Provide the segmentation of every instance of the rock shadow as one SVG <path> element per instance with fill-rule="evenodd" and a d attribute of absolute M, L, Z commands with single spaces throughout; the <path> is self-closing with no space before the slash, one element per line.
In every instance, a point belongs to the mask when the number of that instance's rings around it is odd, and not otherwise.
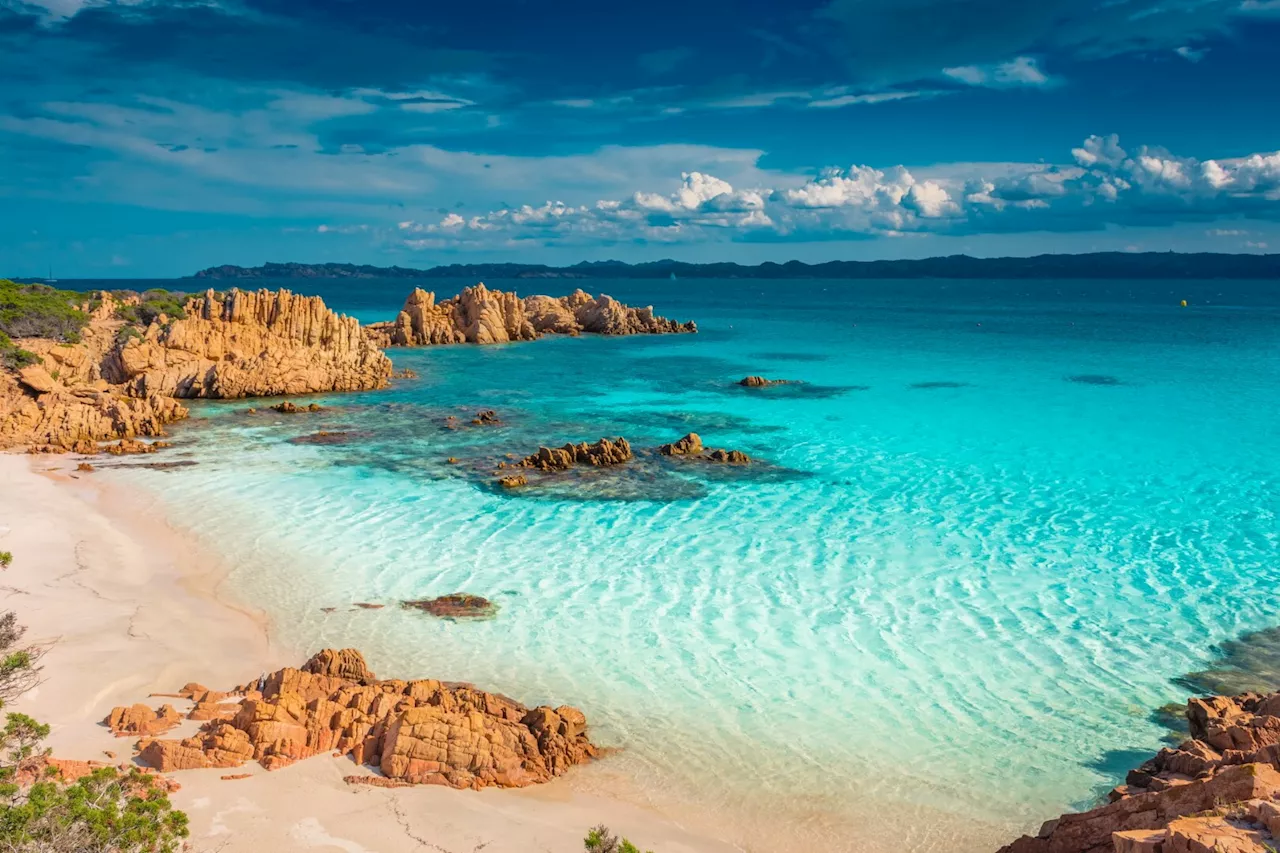
<path fill-rule="evenodd" d="M 1115 386 L 1125 384 L 1116 377 L 1108 375 L 1098 374 L 1081 374 L 1067 376 L 1066 381 L 1073 383 L 1100 386 Z"/>

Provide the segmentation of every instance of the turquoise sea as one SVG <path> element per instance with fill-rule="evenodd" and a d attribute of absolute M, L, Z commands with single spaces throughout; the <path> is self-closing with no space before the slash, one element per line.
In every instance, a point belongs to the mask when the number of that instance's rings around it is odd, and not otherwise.
<path fill-rule="evenodd" d="M 571 783 L 629 797 L 738 842 L 745 850 L 989 851 L 1068 808 L 1088 806 L 1167 736 L 1152 711 L 1188 693 L 1172 679 L 1212 662 L 1215 644 L 1280 622 L 1280 285 L 1268 282 L 698 281 L 584 281 L 583 286 L 700 326 L 698 336 L 556 339 L 512 345 L 391 351 L 395 365 L 420 374 L 385 391 L 317 398 L 328 411 L 308 416 L 246 415 L 247 402 L 197 403 L 170 457 L 199 463 L 170 471 L 114 469 L 103 473 L 157 492 L 175 519 L 231 561 L 227 593 L 264 610 L 285 648 L 360 647 L 380 674 L 467 680 L 527 701 L 582 706 L 598 741 L 621 750 Z M 743 449 L 762 462 L 743 470 L 682 465 L 644 455 L 625 472 L 569 480 L 557 487 L 502 494 L 485 474 L 497 460 L 548 445 L 620 435 L 646 449 L 694 430 L 711 446 Z M 282 281 L 364 321 L 392 318 L 414 281 Z M 502 606 L 494 621 L 450 623 L 398 608 L 398 601 L 461 591 L 487 596 Z M 444 417 L 494 408 L 505 426 L 446 430 Z M 354 442 L 326 447 L 288 442 L 316 430 L 353 431 Z M 574 281 L 487 282 L 491 286 L 561 295 Z M 733 384 L 749 373 L 804 383 L 750 391 Z M 472 282 L 430 282 L 442 297 Z"/>

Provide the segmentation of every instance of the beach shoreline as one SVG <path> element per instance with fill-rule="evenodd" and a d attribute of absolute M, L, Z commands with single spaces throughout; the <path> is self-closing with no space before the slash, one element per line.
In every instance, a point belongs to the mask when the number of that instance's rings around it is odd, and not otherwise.
<path fill-rule="evenodd" d="M 156 497 L 74 472 L 69 458 L 0 454 L 0 546 L 14 554 L 14 564 L 0 576 L 5 603 L 29 629 L 26 640 L 47 646 L 41 683 L 9 708 L 37 717 L 53 728 L 48 743 L 58 757 L 108 761 L 129 759 L 133 740 L 116 738 L 100 723 L 112 707 L 141 701 L 156 706 L 170 700 L 184 712 L 182 701 L 147 697 L 152 693 L 171 693 L 192 680 L 224 689 L 281 666 L 299 665 L 308 653 L 275 645 L 266 615 L 218 596 L 228 568 L 167 522 Z M 393 853 L 401 850 L 576 851 L 589 827 L 603 822 L 647 848 L 673 853 L 740 849 L 686 830 L 659 814 L 577 789 L 564 777 L 531 789 L 471 792 L 427 786 L 391 790 L 347 785 L 342 777 L 359 771 L 348 758 L 319 756 L 269 774 L 254 763 L 232 774 L 222 770 L 184 771 L 173 776 L 183 786 L 171 799 L 191 817 L 192 850 L 331 849 Z M 190 735 L 198 725 L 187 721 L 175 734 Z M 221 776 L 242 774 L 249 778 L 224 781 Z"/>

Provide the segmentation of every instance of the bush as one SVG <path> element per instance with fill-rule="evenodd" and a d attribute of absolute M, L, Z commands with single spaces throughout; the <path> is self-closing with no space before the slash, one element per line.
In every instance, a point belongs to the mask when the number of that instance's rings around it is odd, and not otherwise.
<path fill-rule="evenodd" d="M 639 849 L 631 842 L 624 838 L 620 839 L 611 833 L 608 827 L 603 825 L 598 825 L 590 830 L 584 841 L 584 846 L 586 853 L 640 853 Z"/>
<path fill-rule="evenodd" d="M 42 647 L 20 645 L 25 632 L 25 627 L 17 624 L 15 614 L 10 611 L 0 616 L 0 705 L 21 695 L 38 683 L 40 670 L 38 663 L 43 653 Z M 0 559 L 7 557 L 12 558 L 8 552 L 2 552 Z"/>
<path fill-rule="evenodd" d="M 154 778 L 133 767 L 125 774 L 112 767 L 99 768 L 69 785 L 50 776 L 24 785 L 25 777 L 41 771 L 47 751 L 39 747 L 50 728 L 25 715 L 9 714 L 1 737 L 6 754 L 0 767 L 0 849 L 8 853 L 175 853 L 189 833 L 186 814 L 173 809 L 165 793 L 156 786 Z"/>
<path fill-rule="evenodd" d="M 4 551 L 0 553 L 0 568 L 8 568 L 12 562 L 12 552 Z"/>
<path fill-rule="evenodd" d="M 16 370 L 28 365 L 38 363 L 41 359 L 36 354 L 18 347 L 6 333 L 0 331 L 0 367 Z"/>
<path fill-rule="evenodd" d="M 134 305 L 122 305 L 117 309 L 116 316 L 134 326 L 147 327 L 162 314 L 171 319 L 181 319 L 186 317 L 185 307 L 186 295 L 180 292 L 172 292 L 161 289 L 154 289 L 143 292 L 140 296 L 142 303 Z"/>
<path fill-rule="evenodd" d="M 43 284 L 22 285 L 8 280 L 0 280 L 0 331 L 10 338 L 33 337 L 49 338 L 70 343 L 79 342 L 81 329 L 88 323 L 88 315 L 76 307 L 84 301 L 84 295 L 70 291 L 62 291 Z"/>
<path fill-rule="evenodd" d="M 112 767 L 99 768 L 70 784 L 55 777 L 47 759 L 49 751 L 41 745 L 50 729 L 27 715 L 10 713 L 0 734 L 0 852 L 5 853 L 175 853 L 189 833 L 187 815 L 173 809 L 165 793 L 156 786 L 154 778 L 133 767 L 125 774 Z M 26 629 L 16 623 L 15 613 L 7 612 L 0 619 L 0 700 L 10 700 L 35 685 L 40 649 L 17 647 Z"/>

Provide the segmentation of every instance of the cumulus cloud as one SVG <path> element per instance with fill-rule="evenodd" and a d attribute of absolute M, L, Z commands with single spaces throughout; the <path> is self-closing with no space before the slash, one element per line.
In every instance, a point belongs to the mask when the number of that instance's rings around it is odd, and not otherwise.
<path fill-rule="evenodd" d="M 451 233 L 467 241 L 535 239 L 550 243 L 706 240 L 817 239 L 924 234 L 1098 229 L 1111 225 L 1153 225 L 1227 217 L 1280 218 L 1280 151 L 1235 158 L 1200 160 L 1146 145 L 1129 151 L 1115 135 L 1090 137 L 1072 151 L 1073 162 L 1058 164 L 1004 164 L 992 177 L 947 175 L 945 169 L 913 170 L 901 165 L 885 169 L 862 165 L 826 169 L 812 177 L 773 187 L 736 187 L 720 177 L 701 172 L 683 172 L 679 185 L 670 192 L 637 191 L 628 196 L 574 206 L 556 202 L 492 211 L 466 219 L 454 213 L 433 224 L 401 223 L 410 232 Z M 1207 229 L 1209 236 L 1243 236 L 1250 233 L 1238 228 Z"/>
<path fill-rule="evenodd" d="M 1047 85 L 1052 82 L 1050 77 L 1041 70 L 1036 60 L 1030 57 L 1020 56 L 1013 60 L 991 65 L 969 65 L 943 68 L 943 74 L 953 79 L 971 86 L 995 88 L 1010 88 L 1024 86 L 1034 87 Z"/>

